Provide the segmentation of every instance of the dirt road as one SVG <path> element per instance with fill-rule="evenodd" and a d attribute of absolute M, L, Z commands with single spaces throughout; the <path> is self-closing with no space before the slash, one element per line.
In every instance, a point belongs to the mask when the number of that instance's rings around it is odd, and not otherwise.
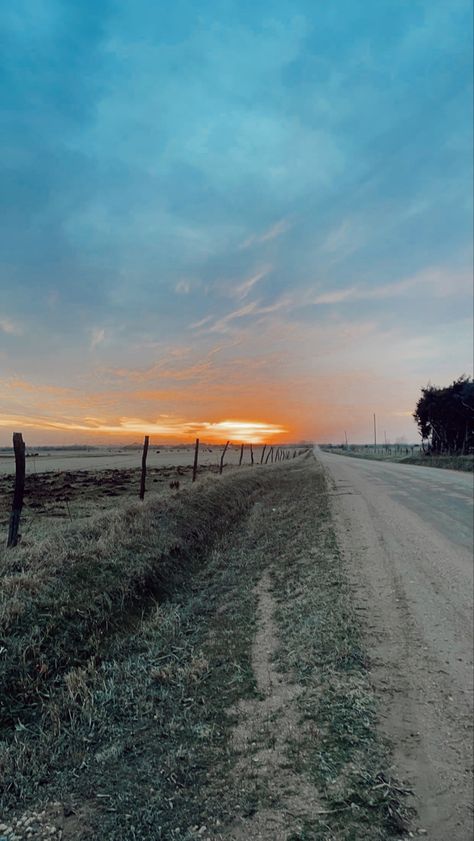
<path fill-rule="evenodd" d="M 473 577 L 472 538 L 472 476 L 428 468 L 376 463 L 315 451 L 325 467 L 332 485 L 334 514 L 341 547 L 347 559 L 361 611 L 366 611 L 369 649 L 375 661 L 374 679 L 386 711 L 385 728 L 394 743 L 398 772 L 410 780 L 418 797 L 419 825 L 427 831 L 430 841 L 466 841 L 472 837 L 473 823 L 472 803 Z"/>

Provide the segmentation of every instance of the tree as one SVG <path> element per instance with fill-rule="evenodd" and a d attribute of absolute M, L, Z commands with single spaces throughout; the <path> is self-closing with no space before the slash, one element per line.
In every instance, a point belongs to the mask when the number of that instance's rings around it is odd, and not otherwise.
<path fill-rule="evenodd" d="M 474 450 L 474 380 L 463 375 L 449 386 L 441 388 L 429 384 L 424 388 L 413 415 L 416 421 L 423 441 L 428 441 L 428 452 L 435 454 L 468 454 Z"/>

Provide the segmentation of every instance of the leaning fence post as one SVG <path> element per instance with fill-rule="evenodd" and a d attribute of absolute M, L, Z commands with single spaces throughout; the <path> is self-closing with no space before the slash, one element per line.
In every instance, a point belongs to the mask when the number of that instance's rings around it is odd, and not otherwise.
<path fill-rule="evenodd" d="M 17 545 L 18 541 L 18 534 L 21 512 L 23 504 L 25 477 L 25 446 L 21 433 L 13 433 L 13 445 L 15 457 L 15 481 L 14 492 L 9 524 L 7 547 L 13 547 Z"/>
<path fill-rule="evenodd" d="M 267 445 L 265 444 L 263 447 L 260 462 L 260 464 L 263 464 L 265 453 Z"/>
<path fill-rule="evenodd" d="M 196 438 L 195 447 L 194 459 L 193 468 L 192 482 L 194 483 L 196 480 L 198 465 L 199 443 L 199 438 Z"/>
<path fill-rule="evenodd" d="M 230 441 L 227 441 L 227 442 L 222 453 L 220 461 L 220 466 L 219 473 L 222 474 L 223 470 L 224 462 L 224 458 L 228 448 Z"/>
<path fill-rule="evenodd" d="M 253 467 L 254 463 L 254 459 L 253 446 L 251 442 L 250 444 L 250 448 L 251 464 Z"/>
<path fill-rule="evenodd" d="M 239 466 L 243 465 L 242 464 L 243 457 L 244 451 L 244 444 L 242 443 L 241 445 L 239 462 Z"/>
<path fill-rule="evenodd" d="M 142 456 L 141 477 L 139 498 L 143 501 L 145 494 L 145 488 L 146 468 L 146 464 L 149 442 L 149 436 L 145 436 Z"/>

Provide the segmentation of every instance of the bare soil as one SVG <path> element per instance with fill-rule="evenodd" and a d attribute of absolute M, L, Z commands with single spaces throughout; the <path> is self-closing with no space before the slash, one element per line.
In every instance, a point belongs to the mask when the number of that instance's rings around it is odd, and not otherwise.
<path fill-rule="evenodd" d="M 236 780 L 243 778 L 259 780 L 263 786 L 272 789 L 273 805 L 257 809 L 253 815 L 242 819 L 230 828 L 226 837 L 231 841 L 246 841 L 250 838 L 260 841 L 287 841 L 290 821 L 301 827 L 304 822 L 313 822 L 321 812 L 319 792 L 304 775 L 295 771 L 288 762 L 287 748 L 290 742 L 301 742 L 305 736 L 305 729 L 301 727 L 300 713 L 295 702 L 303 688 L 290 681 L 290 676 L 277 670 L 274 659 L 279 647 L 278 630 L 275 620 L 276 603 L 272 592 L 269 574 L 266 570 L 255 589 L 257 600 L 257 630 L 252 646 L 252 666 L 259 694 L 257 699 L 240 701 L 236 711 L 239 720 L 232 733 L 233 743 L 239 757 L 234 770 Z M 257 744 L 265 745 L 255 751 Z"/>
<path fill-rule="evenodd" d="M 20 532 L 22 543 L 31 542 L 49 533 L 51 529 L 62 522 L 76 522 L 99 512 L 113 509 L 117 504 L 138 499 L 141 471 L 137 468 L 122 469 L 110 468 L 101 470 L 51 471 L 26 474 L 25 493 Z M 172 491 L 190 485 L 192 478 L 192 466 L 179 464 L 175 466 L 148 468 L 146 483 L 147 494 L 169 495 Z M 0 530 L 6 533 L 11 505 L 13 482 L 11 475 L 0 475 Z M 199 476 L 219 472 L 215 464 L 200 467 Z"/>

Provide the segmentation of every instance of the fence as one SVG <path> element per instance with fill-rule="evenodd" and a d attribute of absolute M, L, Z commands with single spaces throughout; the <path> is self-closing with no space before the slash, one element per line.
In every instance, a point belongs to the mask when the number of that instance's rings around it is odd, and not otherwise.
<path fill-rule="evenodd" d="M 228 440 L 220 453 L 217 468 L 221 475 L 227 466 L 226 456 L 232 446 L 234 455 L 238 455 L 238 460 L 233 466 L 248 466 L 252 467 L 282 462 L 306 452 L 308 448 L 295 445 L 288 447 L 277 447 L 263 443 L 260 458 L 256 457 L 253 443 L 246 444 L 240 443 L 237 448 Z M 21 433 L 13 433 L 13 446 L 15 461 L 15 471 L 13 496 L 8 526 L 7 548 L 14 547 L 21 541 L 19 530 L 25 492 L 26 460 L 26 446 Z M 147 475 L 147 460 L 150 444 L 149 436 L 145 436 L 141 456 L 141 467 L 138 496 L 143 502 L 147 489 L 146 485 Z M 200 469 L 200 442 L 198 437 L 195 442 L 192 469 L 192 483 L 196 482 Z M 171 489 L 179 489 L 180 484 L 179 479 L 169 483 Z M 72 519 L 68 503 L 67 504 L 68 517 Z M 178 475 L 184 469 L 177 466 Z M 60 476 L 62 471 L 57 472 Z"/>

